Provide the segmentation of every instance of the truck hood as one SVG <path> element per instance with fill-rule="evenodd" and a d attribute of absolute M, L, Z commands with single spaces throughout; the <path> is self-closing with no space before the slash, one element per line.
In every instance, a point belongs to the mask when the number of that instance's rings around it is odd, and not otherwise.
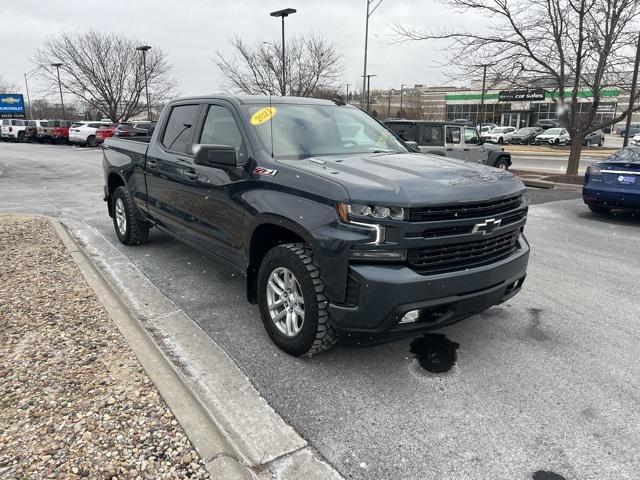
<path fill-rule="evenodd" d="M 410 206 L 453 203 L 483 200 L 488 200 L 522 191 L 525 187 L 519 179 L 506 171 L 473 162 L 454 160 L 440 156 L 415 153 L 404 154 L 366 154 L 354 156 L 332 156 L 314 157 L 302 160 L 280 160 L 280 162 L 298 170 L 324 177 L 340 184 L 346 189 L 351 202 L 395 206 Z"/>

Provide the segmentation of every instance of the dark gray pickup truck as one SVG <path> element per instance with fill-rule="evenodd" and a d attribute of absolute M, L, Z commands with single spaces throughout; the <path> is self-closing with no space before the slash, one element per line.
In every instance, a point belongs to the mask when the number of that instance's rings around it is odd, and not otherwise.
<path fill-rule="evenodd" d="M 417 335 L 463 319 L 504 301 L 519 292 L 525 278 L 530 247 L 523 234 L 528 208 L 524 185 L 509 172 L 476 163 L 411 152 L 397 136 L 359 109 L 334 101 L 281 97 L 238 97 L 214 96 L 182 99 L 168 103 L 151 138 L 107 139 L 104 145 L 104 196 L 119 240 L 128 246 L 145 242 L 153 226 L 245 273 L 248 301 L 258 303 L 264 326 L 275 344 L 290 354 L 310 356 L 331 346 L 341 337 L 353 337 L 366 344 Z"/>

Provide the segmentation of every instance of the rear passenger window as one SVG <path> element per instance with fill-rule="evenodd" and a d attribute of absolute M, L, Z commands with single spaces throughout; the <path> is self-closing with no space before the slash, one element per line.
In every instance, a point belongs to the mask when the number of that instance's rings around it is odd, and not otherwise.
<path fill-rule="evenodd" d="M 163 146 L 168 149 L 176 152 L 191 153 L 191 146 L 193 135 L 193 130 L 196 120 L 196 116 L 200 105 L 180 105 L 172 108 L 163 136 L 162 141 Z"/>
<path fill-rule="evenodd" d="M 235 148 L 239 163 L 244 163 L 246 156 L 246 151 L 241 133 L 232 113 L 227 108 L 212 104 L 209 108 L 200 138 L 199 144 L 207 144 L 230 145 Z"/>
<path fill-rule="evenodd" d="M 458 127 L 446 127 L 446 143 L 451 143 L 458 144 L 460 143 L 461 135 L 460 128 Z"/>
<path fill-rule="evenodd" d="M 444 144 L 443 133 L 443 127 L 435 125 L 423 125 L 422 130 L 421 137 L 419 145 L 424 146 L 441 146 Z"/>

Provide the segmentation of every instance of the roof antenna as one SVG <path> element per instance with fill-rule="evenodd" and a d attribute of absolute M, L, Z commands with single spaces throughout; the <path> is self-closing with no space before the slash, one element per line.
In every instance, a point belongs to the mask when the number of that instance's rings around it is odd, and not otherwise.
<path fill-rule="evenodd" d="M 269 92 L 269 112 L 271 116 L 270 115 L 269 121 L 270 125 L 271 143 L 271 154 L 272 158 L 274 158 L 273 145 L 273 111 L 271 99 L 271 92 Z"/>

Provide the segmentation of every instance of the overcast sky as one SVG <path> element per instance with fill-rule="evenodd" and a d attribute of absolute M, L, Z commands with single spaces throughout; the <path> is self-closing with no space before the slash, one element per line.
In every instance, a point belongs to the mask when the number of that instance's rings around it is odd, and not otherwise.
<path fill-rule="evenodd" d="M 343 54 L 345 70 L 343 83 L 358 83 L 363 67 L 364 27 L 366 0 L 130 0 L 24 0 L 14 1 L 2 0 L 0 7 L 3 20 L 0 32 L 0 76 L 24 89 L 23 73 L 35 67 L 31 61 L 33 53 L 47 37 L 65 31 L 73 31 L 90 28 L 126 34 L 152 46 L 162 48 L 167 52 L 173 75 L 178 80 L 180 96 L 221 92 L 223 80 L 218 69 L 211 60 L 216 49 L 228 52 L 228 38 L 236 33 L 249 41 L 269 40 L 280 41 L 280 20 L 269 16 L 270 11 L 291 7 L 299 11 L 286 20 L 286 35 L 319 32 L 334 43 L 338 51 Z M 462 22 L 473 25 L 473 19 L 454 14 L 431 0 L 384 0 L 370 20 L 369 55 L 368 73 L 379 75 L 371 81 L 371 88 L 399 87 L 401 83 L 412 85 L 416 83 L 433 84 L 441 83 L 443 76 L 438 63 L 443 57 L 440 45 L 425 42 L 394 44 L 390 25 L 397 22 L 418 28 L 441 26 L 459 26 Z M 38 86 L 30 83 L 30 90 L 38 91 Z"/>

